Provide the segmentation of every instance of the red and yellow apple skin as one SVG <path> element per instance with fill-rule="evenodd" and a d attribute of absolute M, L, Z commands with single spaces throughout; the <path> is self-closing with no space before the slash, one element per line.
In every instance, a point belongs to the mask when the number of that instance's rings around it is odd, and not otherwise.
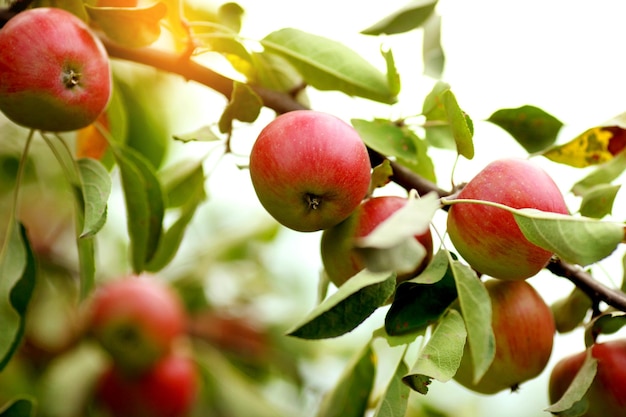
<path fill-rule="evenodd" d="M 90 332 L 110 354 L 115 362 L 128 373 L 140 373 L 151 366 L 169 352 L 175 340 L 185 332 L 187 324 L 187 316 L 180 300 L 171 288 L 151 276 L 130 276 L 103 284 L 95 291 L 89 305 L 88 323 Z"/>
<path fill-rule="evenodd" d="M 450 207 L 447 222 L 447 229 L 450 239 L 458 252 L 476 271 L 496 278 L 510 280 L 523 280 L 535 275 L 549 262 L 552 253 L 529 242 L 519 228 L 512 214 L 500 208 L 477 204 L 457 203 Z M 531 208 L 549 212 L 567 214 L 568 210 L 561 191 L 549 175 L 539 167 L 527 160 L 510 158 L 497 160 L 489 164 L 471 180 L 458 195 L 458 199 L 471 199 L 495 202 L 515 208 Z"/>
<path fill-rule="evenodd" d="M 95 396 L 97 403 L 113 417 L 182 417 L 188 415 L 197 396 L 199 381 L 196 364 L 192 359 L 181 354 L 172 354 L 163 358 L 147 371 L 139 375 L 130 377 L 113 364 L 108 367 L 98 379 L 95 390 Z"/>
<path fill-rule="evenodd" d="M 322 261 L 326 272 L 331 282 L 338 287 L 342 285 L 350 278 L 365 268 L 365 261 L 359 253 L 353 248 L 354 240 L 368 235 L 381 223 L 406 204 L 407 199 L 399 196 L 380 196 L 369 198 L 361 203 L 345 221 L 323 232 L 320 245 Z M 414 237 L 426 249 L 426 255 L 415 271 L 404 273 L 398 276 L 398 283 L 418 275 L 432 259 L 433 249 L 432 235 L 429 228 L 426 232 Z"/>
<path fill-rule="evenodd" d="M 103 45 L 86 24 L 74 15 L 61 9 L 42 7 L 27 10 L 16 15 L 0 30 L 0 110 L 14 123 L 33 129 L 58 132 L 75 130 L 92 124 L 105 108 L 110 98 L 112 81 L 109 60 Z"/>
<path fill-rule="evenodd" d="M 326 113 L 310 110 L 299 110 L 280 115 L 266 126 L 260 133 L 251 151 L 249 168 L 253 186 L 260 202 L 270 215 L 283 225 L 296 231 L 311 232 L 329 228 L 346 219 L 365 197 L 368 191 L 371 177 L 371 167 L 366 147 L 354 128 L 337 117 Z"/>
<path fill-rule="evenodd" d="M 536 377 L 545 369 L 552 352 L 555 328 L 552 312 L 538 292 L 527 281 L 508 281 L 492 279 L 484 282 L 491 299 L 492 311 L 492 327 L 495 337 L 495 358 L 483 377 L 477 384 L 473 384 L 473 365 L 468 345 L 466 344 L 460 366 L 454 378 L 460 384 L 473 391 L 484 394 L 493 394 L 508 389 L 515 390 L 522 383 Z"/>
<path fill-rule="evenodd" d="M 618 339 L 592 345 L 591 354 L 597 361 L 597 368 L 595 378 L 586 394 L 589 408 L 582 417 L 621 417 L 626 416 L 626 339 Z M 562 397 L 584 362 L 586 355 L 586 350 L 562 359 L 553 367 L 549 382 L 549 398 L 551 403 L 555 403 Z"/>

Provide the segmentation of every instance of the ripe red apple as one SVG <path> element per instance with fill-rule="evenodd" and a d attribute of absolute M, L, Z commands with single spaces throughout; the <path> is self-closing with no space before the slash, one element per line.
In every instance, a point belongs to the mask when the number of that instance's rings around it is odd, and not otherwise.
<path fill-rule="evenodd" d="M 591 354 L 597 361 L 597 369 L 595 378 L 586 394 L 589 408 L 583 417 L 621 417 L 626 416 L 626 339 L 618 339 L 601 343 L 594 344 L 591 348 Z M 560 399 L 567 389 L 584 362 L 586 351 L 561 359 L 554 367 L 551 374 L 549 384 L 549 394 L 550 402 L 554 403 Z"/>
<path fill-rule="evenodd" d="M 545 368 L 551 355 L 555 330 L 553 315 L 549 307 L 535 289 L 525 281 L 506 281 L 493 279 L 484 282 L 491 298 L 492 312 L 492 326 L 495 337 L 495 358 L 483 377 L 477 384 L 473 384 L 473 364 L 467 343 L 458 371 L 454 378 L 457 382 L 474 391 L 485 394 L 493 394 L 506 389 L 514 390 L 522 383 L 538 376 Z"/>
<path fill-rule="evenodd" d="M 447 229 L 451 240 L 459 254 L 478 272 L 502 279 L 521 280 L 534 276 L 549 262 L 552 253 L 531 243 L 525 238 L 514 219 L 512 214 L 502 209 L 479 204 L 459 203 L 450 207 L 447 222 Z M 568 212 L 563 196 L 558 187 L 546 172 L 527 159 L 500 159 L 489 164 L 471 180 L 458 195 L 458 199 L 471 199 L 495 202 L 515 208 L 530 208 L 564 214 Z"/>
<path fill-rule="evenodd" d="M 85 23 L 69 12 L 55 8 L 34 8 L 20 13 L 11 19 L 0 31 L 0 109 L 10 120 L 25 127 L 47 131 L 66 131 L 75 130 L 91 124 L 106 107 L 111 93 L 111 74 L 108 56 L 102 44 Z"/>
<path fill-rule="evenodd" d="M 179 354 L 171 354 L 158 361 L 154 367 L 139 375 L 130 377 L 113 364 L 100 376 L 95 389 L 95 397 L 98 403 L 114 417 L 181 417 L 187 415 L 193 404 L 197 394 L 199 382 L 196 365 L 190 358 Z"/>
<path fill-rule="evenodd" d="M 329 228 L 347 218 L 367 194 L 371 176 L 371 167 L 366 147 L 355 129 L 340 119 L 332 115 L 312 110 L 299 110 L 280 115 L 266 126 L 260 133 L 251 151 L 249 168 L 252 183 L 259 200 L 269 214 L 286 227 L 303 232 L 315 231 Z"/>
<path fill-rule="evenodd" d="M 170 351 L 173 342 L 186 330 L 186 314 L 180 300 L 170 287 L 153 277 L 143 276 L 132 276 L 103 284 L 94 292 L 90 305 L 88 324 L 93 335 L 118 364 L 129 372 L 139 372 L 149 367 Z"/>
<path fill-rule="evenodd" d="M 347 280 L 365 268 L 365 261 L 353 245 L 355 239 L 364 237 L 371 233 L 378 225 L 407 203 L 407 199 L 399 196 L 381 196 L 370 198 L 361 203 L 345 221 L 323 232 L 321 240 L 321 254 L 324 267 L 329 278 L 337 287 L 342 285 Z M 432 234 L 429 230 L 415 237 L 426 249 L 426 256 L 415 270 L 410 273 L 405 273 L 398 276 L 398 282 L 414 277 L 422 271 L 432 258 L 433 250 Z"/>

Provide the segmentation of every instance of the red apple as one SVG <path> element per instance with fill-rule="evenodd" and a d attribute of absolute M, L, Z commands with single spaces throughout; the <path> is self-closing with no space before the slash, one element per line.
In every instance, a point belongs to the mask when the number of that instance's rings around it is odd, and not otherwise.
<path fill-rule="evenodd" d="M 289 228 L 304 232 L 326 229 L 335 225 L 347 218 L 367 194 L 371 176 L 370 160 L 365 145 L 354 128 L 333 115 L 311 110 L 299 110 L 280 115 L 266 126 L 259 135 L 250 154 L 250 176 L 256 193 L 262 205 L 278 222 Z"/>
<path fill-rule="evenodd" d="M 515 280 L 522 280 L 535 275 L 549 262 L 552 253 L 531 243 L 525 238 L 514 219 L 512 214 L 502 209 L 479 204 L 460 203 L 450 206 L 447 222 L 447 229 L 451 240 L 459 254 L 478 272 L 502 279 Z M 527 160 L 517 159 L 502 159 L 490 163 L 465 186 L 458 195 L 458 199 L 471 199 L 495 202 L 515 208 L 530 208 L 564 214 L 568 212 L 562 193 L 549 175 L 539 167 Z"/>
<path fill-rule="evenodd" d="M 186 330 L 186 314 L 180 300 L 170 287 L 153 277 L 142 276 L 138 277 L 132 276 L 103 284 L 95 292 L 91 300 L 88 321 L 92 334 L 111 355 L 118 364 L 129 372 L 139 372 L 151 366 L 169 351 L 173 343 Z"/>
<path fill-rule="evenodd" d="M 10 120 L 25 127 L 47 131 L 66 131 L 75 130 L 91 124 L 106 107 L 111 93 L 111 74 L 108 56 L 102 44 L 85 23 L 69 12 L 55 8 L 35 8 L 20 13 L 11 19 L 0 31 L 0 109 Z"/>
<path fill-rule="evenodd" d="M 536 290 L 527 281 L 506 281 L 493 279 L 484 282 L 491 298 L 492 312 L 492 326 L 495 337 L 495 358 L 485 374 L 477 384 L 473 383 L 473 364 L 467 343 L 458 371 L 453 379 L 473 391 L 485 394 L 493 394 L 506 389 L 514 390 L 522 383 L 538 376 L 545 368 L 551 355 L 555 330 L 554 320 L 551 310 Z"/>
<path fill-rule="evenodd" d="M 191 359 L 180 354 L 172 354 L 163 358 L 152 368 L 138 376 L 129 377 L 114 364 L 105 370 L 99 379 L 96 386 L 95 395 L 97 402 L 114 417 L 181 417 L 187 415 L 196 398 L 198 387 L 198 377 L 196 365 Z"/>
<path fill-rule="evenodd" d="M 591 348 L 591 354 L 597 361 L 597 369 L 595 378 L 586 394 L 589 409 L 582 417 L 621 417 L 626 416 L 626 339 L 619 339 L 595 344 Z M 585 360 L 586 350 L 577 354 L 561 359 L 553 368 L 549 383 L 549 394 L 550 402 L 554 403 L 560 399 L 567 389 Z"/>
<path fill-rule="evenodd" d="M 407 199 L 397 196 L 381 196 L 367 199 L 343 222 L 323 232 L 321 240 L 321 254 L 324 267 L 329 278 L 336 286 L 340 286 L 347 280 L 365 268 L 365 261 L 353 245 L 355 239 L 364 237 L 371 233 L 378 225 L 407 203 Z M 433 250 L 432 234 L 428 229 L 426 232 L 414 237 L 426 248 L 426 256 L 415 270 L 410 273 L 403 273 L 398 276 L 398 282 L 414 277 L 422 271 L 432 258 Z"/>

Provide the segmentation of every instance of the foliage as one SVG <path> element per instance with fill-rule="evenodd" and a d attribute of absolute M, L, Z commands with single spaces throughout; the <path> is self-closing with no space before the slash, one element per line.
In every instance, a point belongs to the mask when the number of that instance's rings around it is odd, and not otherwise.
<path fill-rule="evenodd" d="M 182 295 L 190 316 L 189 345 L 201 370 L 203 387 L 192 416 L 287 416 L 312 405 L 314 416 L 382 416 L 436 415 L 436 410 L 412 410 L 411 398 L 425 399 L 432 384 L 445 383 L 454 377 L 466 344 L 470 345 L 476 379 L 487 371 L 495 355 L 489 296 L 480 277 L 457 254 L 439 229 L 441 245 L 428 267 L 419 275 L 396 286 L 396 270 L 414 250 L 412 236 L 454 204 L 495 204 L 453 199 L 463 184 L 441 191 L 439 163 L 430 155 L 441 152 L 458 162 L 476 157 L 475 122 L 463 109 L 462 100 L 441 77 L 444 59 L 436 1 L 415 0 L 364 29 L 360 36 L 407 36 L 423 30 L 424 73 L 436 79 L 416 115 L 390 117 L 394 104 L 406 97 L 392 50 L 381 49 L 379 62 L 372 62 L 342 42 L 295 28 L 281 27 L 257 40 L 242 36 L 244 9 L 235 3 L 225 3 L 215 9 L 180 0 L 164 0 L 127 7 L 110 7 L 88 0 L 67 2 L 16 2 L 5 11 L 15 14 L 19 5 L 63 7 L 83 18 L 102 38 L 114 64 L 114 96 L 103 116 L 90 129 L 62 135 L 27 131 L 2 120 L 0 158 L 0 278 L 0 399 L 2 416 L 59 416 L 100 415 L 87 388 L 72 390 L 73 386 L 90 387 L 108 360 L 81 326 L 82 307 L 96 286 L 122 275 L 148 273 L 167 281 Z M 207 184 L 246 172 L 247 154 L 239 150 L 249 126 L 260 128 L 267 109 L 277 113 L 309 108 L 311 90 L 375 104 L 384 111 L 350 120 L 370 151 L 374 166 L 371 194 L 395 193 L 399 184 L 412 203 L 392 216 L 367 238 L 354 244 L 368 257 L 368 268 L 333 290 L 321 273 L 318 304 L 307 311 L 295 300 L 277 321 L 262 317 L 255 300 L 264 297 L 295 298 L 293 283 L 280 282 L 280 272 L 265 255 L 280 243 L 285 231 L 272 222 L 256 222 L 249 217 L 229 219 L 229 204 L 246 204 L 233 198 L 220 213 Z M 564 143 L 558 143 L 565 122 L 531 104 L 494 111 L 485 121 L 504 130 L 530 157 L 548 160 L 580 178 L 569 191 L 581 202 L 568 216 L 502 206 L 512 213 L 528 240 L 556 254 L 547 268 L 571 280 L 587 298 L 565 297 L 554 310 L 563 333 L 586 326 L 585 343 L 590 346 L 600 335 L 613 334 L 625 325 L 626 294 L 595 281 L 595 265 L 617 256 L 624 239 L 624 223 L 612 215 L 626 161 L 624 115 L 588 129 Z M 309 387 L 301 369 L 325 355 L 348 359 L 333 388 L 309 404 L 304 397 Z M 206 125 L 176 132 L 174 120 L 182 115 L 175 107 L 185 102 L 186 83 L 219 96 L 221 105 L 203 109 Z M 581 415 L 584 395 L 595 374 L 594 362 L 589 359 L 564 397 L 547 410 L 564 415 Z M 384 321 L 360 349 L 343 351 L 337 339 L 378 318 Z M 400 349 L 381 394 L 376 391 L 379 366 L 377 343 L 382 341 L 391 349 Z M 67 403 L 53 405 L 51 384 L 75 393 Z M 271 399 L 272 388 L 292 399 L 282 404 Z M 50 320 L 52 332 L 33 322 L 44 317 Z M 47 198 L 59 205 L 27 204 Z M 32 221 L 35 212 L 46 224 Z M 292 245 L 282 251 L 300 251 Z"/>

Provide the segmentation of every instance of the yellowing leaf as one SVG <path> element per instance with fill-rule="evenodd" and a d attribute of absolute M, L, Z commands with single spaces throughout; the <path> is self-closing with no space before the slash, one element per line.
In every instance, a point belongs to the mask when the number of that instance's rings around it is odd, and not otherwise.
<path fill-rule="evenodd" d="M 161 20 L 168 14 L 168 7 L 160 1 L 146 7 L 126 8 L 94 7 L 86 5 L 85 6 L 90 18 L 103 30 L 110 39 L 122 45 L 129 47 L 142 47 L 150 45 L 160 37 L 161 31 Z"/>
<path fill-rule="evenodd" d="M 547 150 L 543 155 L 552 161 L 580 168 L 603 163 L 609 161 L 626 147 L 626 130 L 618 125 L 610 126 L 599 126 L 587 130 L 569 142 L 565 144 Z"/>

